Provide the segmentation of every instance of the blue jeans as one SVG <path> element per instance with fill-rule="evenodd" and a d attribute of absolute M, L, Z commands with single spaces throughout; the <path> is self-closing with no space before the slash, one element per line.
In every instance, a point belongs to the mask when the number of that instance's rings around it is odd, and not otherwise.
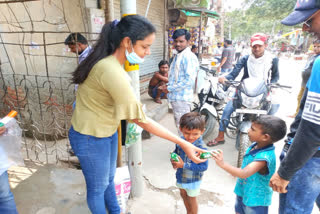
<path fill-rule="evenodd" d="M 71 146 L 75 154 L 78 158 L 85 178 L 87 190 L 87 201 L 90 211 L 94 214 L 106 214 L 106 208 L 110 214 L 120 214 L 120 208 L 117 201 L 115 189 L 114 179 L 116 167 L 118 140 L 117 131 L 112 136 L 104 138 L 99 138 L 88 135 L 84 135 L 76 131 L 71 127 L 69 131 L 69 137 Z"/>
<path fill-rule="evenodd" d="M 232 72 L 233 68 L 221 68 L 221 72 L 222 74 L 226 74 Z"/>
<path fill-rule="evenodd" d="M 231 99 L 226 105 L 224 108 L 223 112 L 219 125 L 219 131 L 221 131 L 225 132 L 225 130 L 228 126 L 230 119 L 231 115 L 233 112 L 234 111 L 233 102 Z"/>
<path fill-rule="evenodd" d="M 291 180 L 287 188 L 288 192 L 284 194 L 280 194 L 279 210 L 279 214 L 311 214 L 315 201 L 319 200 L 320 190 L 320 158 L 314 157 L 309 160 L 300 170 L 298 170 Z"/>
<path fill-rule="evenodd" d="M 12 192 L 11 192 L 9 184 L 7 171 L 6 171 L 0 175 L 0 213 L 7 214 L 18 214 L 16 206 Z"/>
<path fill-rule="evenodd" d="M 236 213 L 243 214 L 268 214 L 268 206 L 262 206 L 250 207 L 245 205 L 242 200 L 242 197 L 238 196 L 236 198 L 235 211 Z"/>

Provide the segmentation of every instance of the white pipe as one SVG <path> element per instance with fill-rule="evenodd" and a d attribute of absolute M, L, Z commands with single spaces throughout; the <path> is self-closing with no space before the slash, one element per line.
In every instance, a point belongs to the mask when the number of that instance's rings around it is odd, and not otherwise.
<path fill-rule="evenodd" d="M 146 19 L 147 17 L 150 5 L 152 0 L 149 0 L 148 3 L 147 8 L 145 14 Z"/>

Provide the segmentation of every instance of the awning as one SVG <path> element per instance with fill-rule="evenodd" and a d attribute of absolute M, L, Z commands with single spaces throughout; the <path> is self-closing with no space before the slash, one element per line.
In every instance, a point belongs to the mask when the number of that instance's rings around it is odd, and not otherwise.
<path fill-rule="evenodd" d="M 180 10 L 183 12 L 188 16 L 196 17 L 200 17 L 202 11 L 203 12 L 207 15 L 205 16 L 207 16 L 211 18 L 219 19 L 220 15 L 217 12 L 205 9 L 190 9 L 186 10 Z"/>
<path fill-rule="evenodd" d="M 303 30 L 300 29 L 296 29 L 298 30 L 295 30 L 291 32 L 281 35 L 282 38 L 286 37 L 294 33 L 298 34 L 300 30 L 301 31 Z"/>

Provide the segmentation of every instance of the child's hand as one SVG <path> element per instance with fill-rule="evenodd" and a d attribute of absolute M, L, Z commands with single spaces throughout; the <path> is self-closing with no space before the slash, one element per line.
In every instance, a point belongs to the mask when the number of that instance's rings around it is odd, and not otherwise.
<path fill-rule="evenodd" d="M 3 126 L 1 127 L 0 128 L 0 135 L 2 135 L 6 130 L 7 129 Z"/>
<path fill-rule="evenodd" d="M 217 165 L 221 167 L 224 163 L 223 155 L 223 151 L 219 149 L 217 150 L 212 152 L 213 159 L 214 159 Z"/>
<path fill-rule="evenodd" d="M 173 169 L 177 169 L 175 163 L 177 163 L 177 162 L 171 159 L 170 159 Z"/>
<path fill-rule="evenodd" d="M 172 164 L 174 169 L 181 168 L 183 168 L 184 164 L 184 162 L 179 155 L 178 159 L 179 157 L 179 162 L 171 161 Z"/>

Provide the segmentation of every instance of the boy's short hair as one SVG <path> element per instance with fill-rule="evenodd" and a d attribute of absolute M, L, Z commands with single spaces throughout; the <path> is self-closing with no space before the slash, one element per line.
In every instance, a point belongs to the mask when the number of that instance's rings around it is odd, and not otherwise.
<path fill-rule="evenodd" d="M 184 35 L 186 40 L 189 41 L 191 37 L 191 35 L 189 31 L 185 29 L 177 29 L 179 30 L 175 30 L 172 37 L 173 39 L 177 39 L 179 37 Z"/>
<path fill-rule="evenodd" d="M 65 45 L 75 45 L 76 43 L 87 44 L 88 44 L 88 41 L 87 40 L 82 34 L 78 33 L 71 33 L 65 40 Z"/>
<path fill-rule="evenodd" d="M 198 47 L 196 45 L 192 45 L 192 48 L 190 49 L 194 49 Z"/>
<path fill-rule="evenodd" d="M 198 129 L 202 131 L 205 129 L 205 120 L 200 113 L 196 112 L 191 112 L 184 114 L 180 119 L 180 129 L 185 128 L 189 130 Z"/>
<path fill-rule="evenodd" d="M 252 120 L 253 123 L 260 125 L 262 130 L 264 134 L 268 134 L 270 136 L 273 143 L 278 141 L 282 139 L 286 135 L 287 127 L 285 121 L 275 116 L 269 115 L 260 115 Z"/>
<path fill-rule="evenodd" d="M 167 64 L 169 67 L 169 62 L 166 60 L 161 60 L 158 65 L 159 68 L 163 65 Z"/>

